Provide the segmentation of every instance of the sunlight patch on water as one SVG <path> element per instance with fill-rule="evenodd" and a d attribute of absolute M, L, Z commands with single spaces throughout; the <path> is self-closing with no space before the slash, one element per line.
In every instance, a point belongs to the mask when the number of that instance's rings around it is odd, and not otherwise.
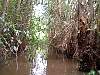
<path fill-rule="evenodd" d="M 43 55 L 39 53 L 40 54 L 37 54 L 35 59 L 33 61 L 33 66 L 34 66 L 32 70 L 32 75 L 46 75 L 47 64 L 47 60 L 44 59 L 44 55 Z"/>

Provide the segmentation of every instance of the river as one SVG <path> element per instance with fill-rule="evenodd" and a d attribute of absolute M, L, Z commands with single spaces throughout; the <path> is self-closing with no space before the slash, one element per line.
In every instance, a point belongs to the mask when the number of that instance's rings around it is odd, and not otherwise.
<path fill-rule="evenodd" d="M 0 75 L 86 75 L 83 73 L 78 71 L 77 63 L 72 60 L 67 60 L 69 59 L 63 60 L 61 59 L 63 58 L 56 59 L 58 58 L 47 58 L 49 59 L 45 60 L 42 54 L 37 54 L 35 58 L 32 62 L 29 62 L 24 54 L 20 55 L 19 54 L 18 58 L 9 60 L 6 62 L 8 64 L 4 64 L 0 65 Z"/>

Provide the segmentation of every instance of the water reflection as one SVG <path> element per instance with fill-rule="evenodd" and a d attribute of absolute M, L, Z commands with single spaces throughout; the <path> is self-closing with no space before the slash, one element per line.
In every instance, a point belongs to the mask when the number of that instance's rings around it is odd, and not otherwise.
<path fill-rule="evenodd" d="M 38 54 L 37 54 L 35 58 L 31 64 L 25 56 L 25 54 L 23 54 L 19 56 L 18 55 L 17 61 L 15 58 L 8 61 L 6 62 L 8 62 L 5 66 L 5 64 L 1 66 L 0 64 L 0 67 L 3 67 L 1 68 L 0 69 L 0 75 L 46 75 L 47 60 L 44 59 L 44 55 L 40 53 Z"/>
<path fill-rule="evenodd" d="M 77 67 L 77 63 L 72 60 L 67 60 L 63 61 L 62 58 L 57 59 L 56 57 L 55 59 L 53 55 L 52 58 L 48 58 L 48 60 L 45 60 L 43 53 L 37 53 L 35 57 L 35 58 L 31 64 L 27 59 L 24 54 L 23 54 L 19 56 L 18 57 L 17 62 L 16 64 L 16 59 L 9 60 L 8 63 L 8 64 L 0 66 L 0 75 L 86 75 L 83 73 L 78 71 Z M 18 66 L 15 65 L 19 64 L 18 65 Z M 48 66 L 47 64 L 48 61 Z"/>
<path fill-rule="evenodd" d="M 67 59 L 63 60 L 62 57 L 57 58 L 54 56 L 51 57 L 51 55 L 48 59 L 48 63 L 47 70 L 48 68 L 47 72 L 48 70 L 47 75 L 87 75 L 85 73 L 78 71 L 78 63 L 76 61 L 69 59 L 71 60 Z M 55 58 L 54 59 L 54 57 L 55 57 Z"/>
<path fill-rule="evenodd" d="M 14 58 L 5 62 L 7 63 L 5 64 L 0 65 L 0 75 L 29 75 L 30 73 L 30 69 L 31 65 L 30 64 L 25 56 L 25 54 L 22 54 L 18 56 L 17 61 L 16 58 Z"/>
<path fill-rule="evenodd" d="M 44 55 L 39 53 L 39 55 L 38 53 L 33 61 L 33 64 L 32 75 L 46 75 L 47 62 L 48 61 L 44 59 Z"/>

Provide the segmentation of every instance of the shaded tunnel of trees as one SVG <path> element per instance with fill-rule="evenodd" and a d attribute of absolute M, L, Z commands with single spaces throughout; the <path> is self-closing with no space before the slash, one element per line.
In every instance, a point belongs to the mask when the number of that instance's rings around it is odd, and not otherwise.
<path fill-rule="evenodd" d="M 58 58 L 60 54 L 61 55 L 66 59 L 68 58 L 71 59 L 75 59 L 79 64 L 79 70 L 82 71 L 88 71 L 88 72 L 92 69 L 96 70 L 100 70 L 100 0 L 0 0 L 0 63 L 2 63 L 4 61 L 20 54 L 23 52 L 26 52 L 28 56 L 29 60 L 33 59 L 36 52 L 36 50 L 38 50 L 42 51 L 43 49 L 47 49 L 47 51 L 43 53 L 48 54 L 48 56 L 52 56 L 54 53 Z M 35 7 L 38 6 L 40 4 L 42 8 L 43 6 L 42 15 L 41 13 L 37 13 Z"/>

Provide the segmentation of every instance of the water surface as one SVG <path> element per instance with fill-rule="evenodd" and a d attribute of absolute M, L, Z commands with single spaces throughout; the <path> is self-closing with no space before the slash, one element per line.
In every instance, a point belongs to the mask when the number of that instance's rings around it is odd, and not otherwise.
<path fill-rule="evenodd" d="M 0 66 L 0 75 L 86 75 L 83 73 L 78 71 L 78 64 L 72 60 L 67 60 L 69 59 L 64 60 L 61 58 L 55 58 L 55 56 L 52 57 L 54 58 L 48 58 L 48 60 L 44 59 L 44 58 L 43 54 L 40 54 L 40 53 L 36 55 L 34 60 L 32 61 L 34 62 L 29 62 L 25 56 L 24 54 L 23 54 L 17 57 L 19 58 L 15 59 L 12 59 L 7 61 L 7 64 L 1 65 Z"/>

